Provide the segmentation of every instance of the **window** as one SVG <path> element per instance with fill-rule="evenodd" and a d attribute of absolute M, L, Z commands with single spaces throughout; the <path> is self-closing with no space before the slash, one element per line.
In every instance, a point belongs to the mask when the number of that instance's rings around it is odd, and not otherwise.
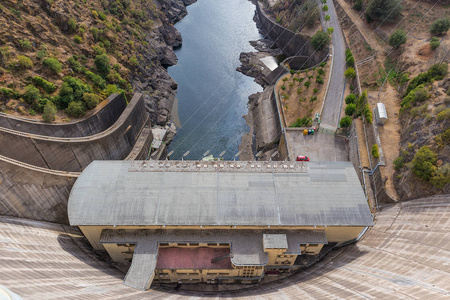
<path fill-rule="evenodd" d="M 159 243 L 159 246 L 165 247 L 163 246 L 169 246 L 169 243 Z"/>
<path fill-rule="evenodd" d="M 185 243 L 178 243 L 178 246 L 186 246 L 189 244 Z"/>
<path fill-rule="evenodd" d="M 229 246 L 229 243 L 219 243 L 219 246 Z"/>
<path fill-rule="evenodd" d="M 217 243 L 207 243 L 208 246 L 217 246 Z"/>
<path fill-rule="evenodd" d="M 199 243 L 191 243 L 188 245 L 193 246 L 199 246 Z"/>

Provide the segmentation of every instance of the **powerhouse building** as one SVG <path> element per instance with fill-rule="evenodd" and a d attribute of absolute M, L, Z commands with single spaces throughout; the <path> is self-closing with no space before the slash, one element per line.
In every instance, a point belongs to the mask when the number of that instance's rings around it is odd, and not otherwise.
<path fill-rule="evenodd" d="M 139 289 L 148 289 L 153 282 L 168 283 L 258 283 L 265 275 L 289 272 L 319 254 L 324 245 L 342 243 L 354 240 L 368 227 L 373 226 L 373 220 L 363 191 L 355 170 L 350 162 L 258 162 L 152 161 L 94 161 L 83 172 L 74 185 L 69 198 L 68 211 L 70 224 L 78 227 L 96 250 L 106 250 L 114 262 L 131 262 L 124 283 Z"/>

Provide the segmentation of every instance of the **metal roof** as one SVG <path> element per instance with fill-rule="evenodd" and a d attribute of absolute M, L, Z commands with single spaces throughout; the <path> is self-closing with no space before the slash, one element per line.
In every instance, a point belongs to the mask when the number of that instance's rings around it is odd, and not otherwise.
<path fill-rule="evenodd" d="M 257 225 L 296 226 L 330 225 L 335 226 L 373 226 L 373 221 L 363 191 L 355 170 L 350 162 L 208 162 L 186 161 L 94 161 L 82 173 L 76 182 L 69 197 L 68 212 L 71 225 L 227 225 L 253 226 Z"/>

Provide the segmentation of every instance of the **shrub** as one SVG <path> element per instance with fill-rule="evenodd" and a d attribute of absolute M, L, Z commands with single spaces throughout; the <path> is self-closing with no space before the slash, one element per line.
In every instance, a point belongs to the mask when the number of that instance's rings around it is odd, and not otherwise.
<path fill-rule="evenodd" d="M 447 75 L 448 71 L 448 67 L 447 63 L 441 63 L 439 64 L 435 64 L 430 67 L 428 71 L 430 77 L 436 80 L 441 80 Z"/>
<path fill-rule="evenodd" d="M 87 108 L 90 109 L 91 109 L 97 106 L 100 100 L 99 96 L 90 93 L 86 93 L 83 95 L 83 99 L 86 104 Z"/>
<path fill-rule="evenodd" d="M 55 105 L 49 101 L 50 102 L 47 102 L 45 106 L 44 106 L 42 118 L 44 121 L 49 123 L 55 120 L 55 115 L 56 117 L 57 110 Z"/>
<path fill-rule="evenodd" d="M 323 68 L 319 68 L 317 71 L 318 75 L 322 76 L 325 75 L 325 70 L 324 72 Z"/>
<path fill-rule="evenodd" d="M 304 84 L 305 87 L 308 88 L 310 87 L 311 83 L 310 81 L 306 81 Z"/>
<path fill-rule="evenodd" d="M 427 91 L 423 88 L 419 88 L 415 90 L 414 97 L 414 101 L 418 101 L 421 102 L 427 99 L 428 97 L 429 96 Z"/>
<path fill-rule="evenodd" d="M 309 101 L 309 102 L 313 102 L 317 100 L 317 96 L 312 96 Z"/>
<path fill-rule="evenodd" d="M 438 47 L 440 46 L 440 40 L 436 37 L 432 37 L 430 41 L 430 45 L 433 50 L 434 50 Z"/>
<path fill-rule="evenodd" d="M 297 92 L 298 96 L 299 95 L 304 91 L 300 88 L 298 88 L 296 92 Z"/>
<path fill-rule="evenodd" d="M 346 95 L 345 102 L 347 105 L 353 103 L 357 102 L 356 101 L 356 95 L 354 94 L 349 94 L 347 97 Z"/>
<path fill-rule="evenodd" d="M 308 126 L 312 123 L 312 119 L 306 116 L 302 118 L 298 118 L 291 126 L 288 127 L 301 127 Z"/>
<path fill-rule="evenodd" d="M 366 10 L 366 18 L 368 22 L 375 20 L 391 22 L 395 20 L 399 17 L 402 10 L 403 9 L 401 5 L 401 0 L 373 0 Z"/>
<path fill-rule="evenodd" d="M 75 43 L 80 44 L 83 42 L 82 38 L 80 36 L 76 35 L 75 35 L 73 39 Z"/>
<path fill-rule="evenodd" d="M 58 74 L 62 71 L 62 64 L 56 58 L 52 57 L 51 57 L 43 60 L 43 66 L 48 69 L 52 71 L 53 73 Z"/>
<path fill-rule="evenodd" d="M 68 25 L 70 29 L 74 32 L 75 32 L 77 28 L 77 24 L 75 20 L 74 19 L 70 19 L 68 22 Z"/>
<path fill-rule="evenodd" d="M 436 170 L 437 154 L 432 151 L 429 147 L 425 145 L 425 146 L 421 147 L 415 155 L 412 161 L 413 166 L 412 170 L 415 175 L 423 179 L 429 181 L 432 176 L 434 171 Z"/>
<path fill-rule="evenodd" d="M 29 85 L 25 87 L 25 92 L 23 95 L 24 100 L 29 104 L 31 105 L 38 101 L 41 97 L 41 95 L 38 89 L 32 85 Z"/>
<path fill-rule="evenodd" d="M 345 109 L 345 114 L 349 116 L 353 116 L 354 112 L 355 114 L 356 108 L 356 104 L 351 103 L 347 105 Z"/>
<path fill-rule="evenodd" d="M 79 73 L 81 73 L 82 72 L 84 68 L 80 63 L 77 56 L 73 56 L 68 59 L 69 68 L 70 67 L 74 72 Z"/>
<path fill-rule="evenodd" d="M 97 12 L 98 16 L 100 20 L 104 21 L 106 20 L 106 16 L 104 12 L 98 11 Z"/>
<path fill-rule="evenodd" d="M 15 99 L 19 97 L 18 93 L 17 93 L 13 90 L 9 88 L 0 87 L 0 100 L 8 100 L 12 98 Z"/>
<path fill-rule="evenodd" d="M 297 72 L 293 69 L 290 69 L 290 74 L 293 75 Z"/>
<path fill-rule="evenodd" d="M 407 39 L 406 33 L 403 30 L 399 29 L 398 29 L 390 36 L 388 41 L 390 46 L 394 48 L 395 49 L 406 43 Z"/>
<path fill-rule="evenodd" d="M 349 79 L 353 79 L 356 78 L 356 72 L 354 68 L 352 67 L 348 67 L 346 71 L 344 72 L 344 76 Z"/>
<path fill-rule="evenodd" d="M 352 118 L 348 116 L 344 116 L 340 121 L 339 125 L 343 128 L 347 128 L 351 125 L 352 121 Z"/>
<path fill-rule="evenodd" d="M 320 30 L 316 32 L 311 39 L 311 43 L 313 47 L 317 50 L 321 50 L 322 49 L 329 44 L 330 40 L 330 36 L 325 32 L 321 30 Z"/>
<path fill-rule="evenodd" d="M 377 144 L 375 144 L 372 146 L 372 150 L 371 152 L 373 157 L 375 158 L 379 158 L 379 148 Z"/>
<path fill-rule="evenodd" d="M 50 94 L 54 92 L 57 88 L 57 87 L 55 84 L 48 81 L 39 76 L 35 76 L 32 80 L 33 84 L 44 89 L 44 91 Z"/>
<path fill-rule="evenodd" d="M 318 89 L 314 88 L 313 91 L 313 93 L 318 93 Z"/>
<path fill-rule="evenodd" d="M 332 27 L 328 27 L 327 29 L 327 33 L 330 35 L 334 32 L 334 28 Z"/>
<path fill-rule="evenodd" d="M 346 60 L 347 66 L 352 67 L 354 66 L 354 61 L 355 63 L 353 55 L 350 49 L 346 49 Z"/>
<path fill-rule="evenodd" d="M 446 109 L 446 110 L 439 112 L 436 116 L 437 121 L 441 121 L 440 122 L 445 120 L 446 119 L 450 119 L 450 109 Z"/>
<path fill-rule="evenodd" d="M 85 113 L 85 108 L 83 103 L 78 101 L 73 101 L 71 102 L 70 102 L 66 110 L 65 111 L 66 114 L 72 117 L 76 117 L 77 118 L 83 116 Z"/>
<path fill-rule="evenodd" d="M 19 48 L 23 51 L 29 51 L 33 49 L 33 47 L 30 41 L 26 40 L 22 40 L 20 39 L 18 40 Z"/>
<path fill-rule="evenodd" d="M 358 99 L 356 103 L 356 109 L 357 107 L 356 114 L 357 116 L 361 115 L 364 111 L 366 107 L 368 96 L 366 91 L 364 91 Z"/>
<path fill-rule="evenodd" d="M 36 55 L 39 60 L 41 60 L 46 57 L 47 57 L 48 53 L 47 55 L 47 49 L 45 44 L 42 44 Z"/>
<path fill-rule="evenodd" d="M 446 164 L 437 168 L 430 180 L 430 183 L 437 188 L 440 189 L 444 188 L 449 182 L 450 184 L 450 164 Z"/>
<path fill-rule="evenodd" d="M 19 55 L 16 60 L 15 65 L 14 63 L 15 68 L 22 70 L 27 69 L 32 69 L 33 67 L 33 63 L 29 57 L 23 55 Z"/>
<path fill-rule="evenodd" d="M 99 73 L 104 77 L 106 77 L 109 73 L 111 68 L 108 55 L 104 54 L 100 54 L 102 55 L 97 55 L 94 61 L 94 62 Z"/>
<path fill-rule="evenodd" d="M 373 115 L 371 110 L 369 104 L 367 103 L 364 109 L 364 115 L 366 119 L 366 120 L 368 123 L 372 123 L 373 119 Z"/>
<path fill-rule="evenodd" d="M 86 73 L 85 73 L 89 80 L 90 79 L 98 88 L 103 89 L 104 89 L 106 85 L 106 81 L 99 75 L 95 74 L 94 73 L 90 71 L 86 71 Z"/>
<path fill-rule="evenodd" d="M 280 89 L 281 87 L 281 91 L 282 89 L 283 91 L 287 88 L 286 87 L 285 85 L 281 85 Z"/>
<path fill-rule="evenodd" d="M 327 62 L 321 62 L 319 66 L 323 68 L 324 67 L 326 66 Z"/>
<path fill-rule="evenodd" d="M 329 9 L 330 8 L 326 5 L 325 4 L 322 8 L 322 11 L 327 12 Z"/>
<path fill-rule="evenodd" d="M 320 75 L 316 77 L 316 83 L 321 84 L 325 83 L 324 82 L 324 80 Z"/>
<path fill-rule="evenodd" d="M 397 158 L 393 161 L 395 171 L 396 170 L 400 170 L 404 165 L 404 157 L 401 156 Z"/>
<path fill-rule="evenodd" d="M 439 35 L 445 32 L 450 29 L 450 22 L 449 18 L 443 18 L 435 21 L 431 24 L 430 31 L 433 34 L 435 34 Z"/>
<path fill-rule="evenodd" d="M 83 102 L 83 95 L 86 93 L 92 93 L 92 87 L 79 79 L 68 76 L 64 78 L 62 87 L 60 89 L 59 94 L 57 100 L 57 104 L 60 109 L 66 109 L 70 103 L 74 101 L 77 102 Z"/>
<path fill-rule="evenodd" d="M 362 0 L 356 0 L 354 3 L 353 8 L 356 10 L 360 11 L 362 8 Z"/>

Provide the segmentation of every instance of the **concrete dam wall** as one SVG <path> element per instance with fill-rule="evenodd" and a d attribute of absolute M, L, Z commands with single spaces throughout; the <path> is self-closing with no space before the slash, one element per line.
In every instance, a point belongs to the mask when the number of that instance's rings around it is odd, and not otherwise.
<path fill-rule="evenodd" d="M 95 135 L 85 137 L 73 138 L 58 138 L 32 134 L 28 134 L 4 128 L 0 128 L 0 155 L 38 167 L 64 171 L 79 172 L 83 170 L 88 164 L 94 160 L 118 160 L 126 158 L 132 149 L 144 127 L 149 125 L 148 115 L 146 113 L 143 98 L 141 94 L 136 94 L 132 99 L 117 121 L 111 127 L 104 131 Z M 87 122 L 86 127 L 91 126 Z"/>
<path fill-rule="evenodd" d="M 67 201 L 71 188 L 79 174 L 75 173 L 60 172 L 38 168 L 5 158 L 0 156 L 0 215 L 12 216 L 68 224 L 67 209 Z"/>
<path fill-rule="evenodd" d="M 152 140 L 152 136 L 149 118 L 146 112 L 142 95 L 137 93 L 131 100 L 128 106 L 122 96 L 113 96 L 104 108 L 86 120 L 71 124 L 47 126 L 42 127 L 44 133 L 57 134 L 64 132 L 74 135 L 77 130 L 82 134 L 99 131 L 92 126 L 103 128 L 112 121 L 112 125 L 97 134 L 81 137 L 66 138 L 25 133 L 15 130 L 0 127 L 0 215 L 17 217 L 68 224 L 67 209 L 68 196 L 76 179 L 82 170 L 94 160 L 101 159 L 145 159 L 148 154 Z M 44 124 L 34 124 L 26 128 L 37 130 Z M 8 124 L 22 125 L 27 122 L 21 123 L 14 120 Z"/>
<path fill-rule="evenodd" d="M 264 31 L 271 40 L 274 41 L 275 45 L 282 50 L 285 55 L 290 56 L 303 56 L 309 58 L 304 60 L 304 66 L 301 68 L 308 68 L 318 64 L 326 58 L 329 52 L 329 48 L 327 47 L 319 51 L 316 51 L 309 42 L 310 37 L 299 34 L 297 34 L 283 27 L 275 22 L 263 11 L 259 2 L 256 3 L 256 11 Z"/>
<path fill-rule="evenodd" d="M 113 125 L 121 115 L 127 106 L 126 100 L 122 95 L 114 94 L 107 98 L 108 102 L 103 107 L 99 105 L 94 113 L 81 121 L 72 123 L 62 124 L 51 124 L 24 118 L 17 117 L 2 113 L 0 113 L 0 127 L 26 133 L 34 134 L 52 137 L 61 137 L 65 138 L 90 136 L 104 131 Z"/>

